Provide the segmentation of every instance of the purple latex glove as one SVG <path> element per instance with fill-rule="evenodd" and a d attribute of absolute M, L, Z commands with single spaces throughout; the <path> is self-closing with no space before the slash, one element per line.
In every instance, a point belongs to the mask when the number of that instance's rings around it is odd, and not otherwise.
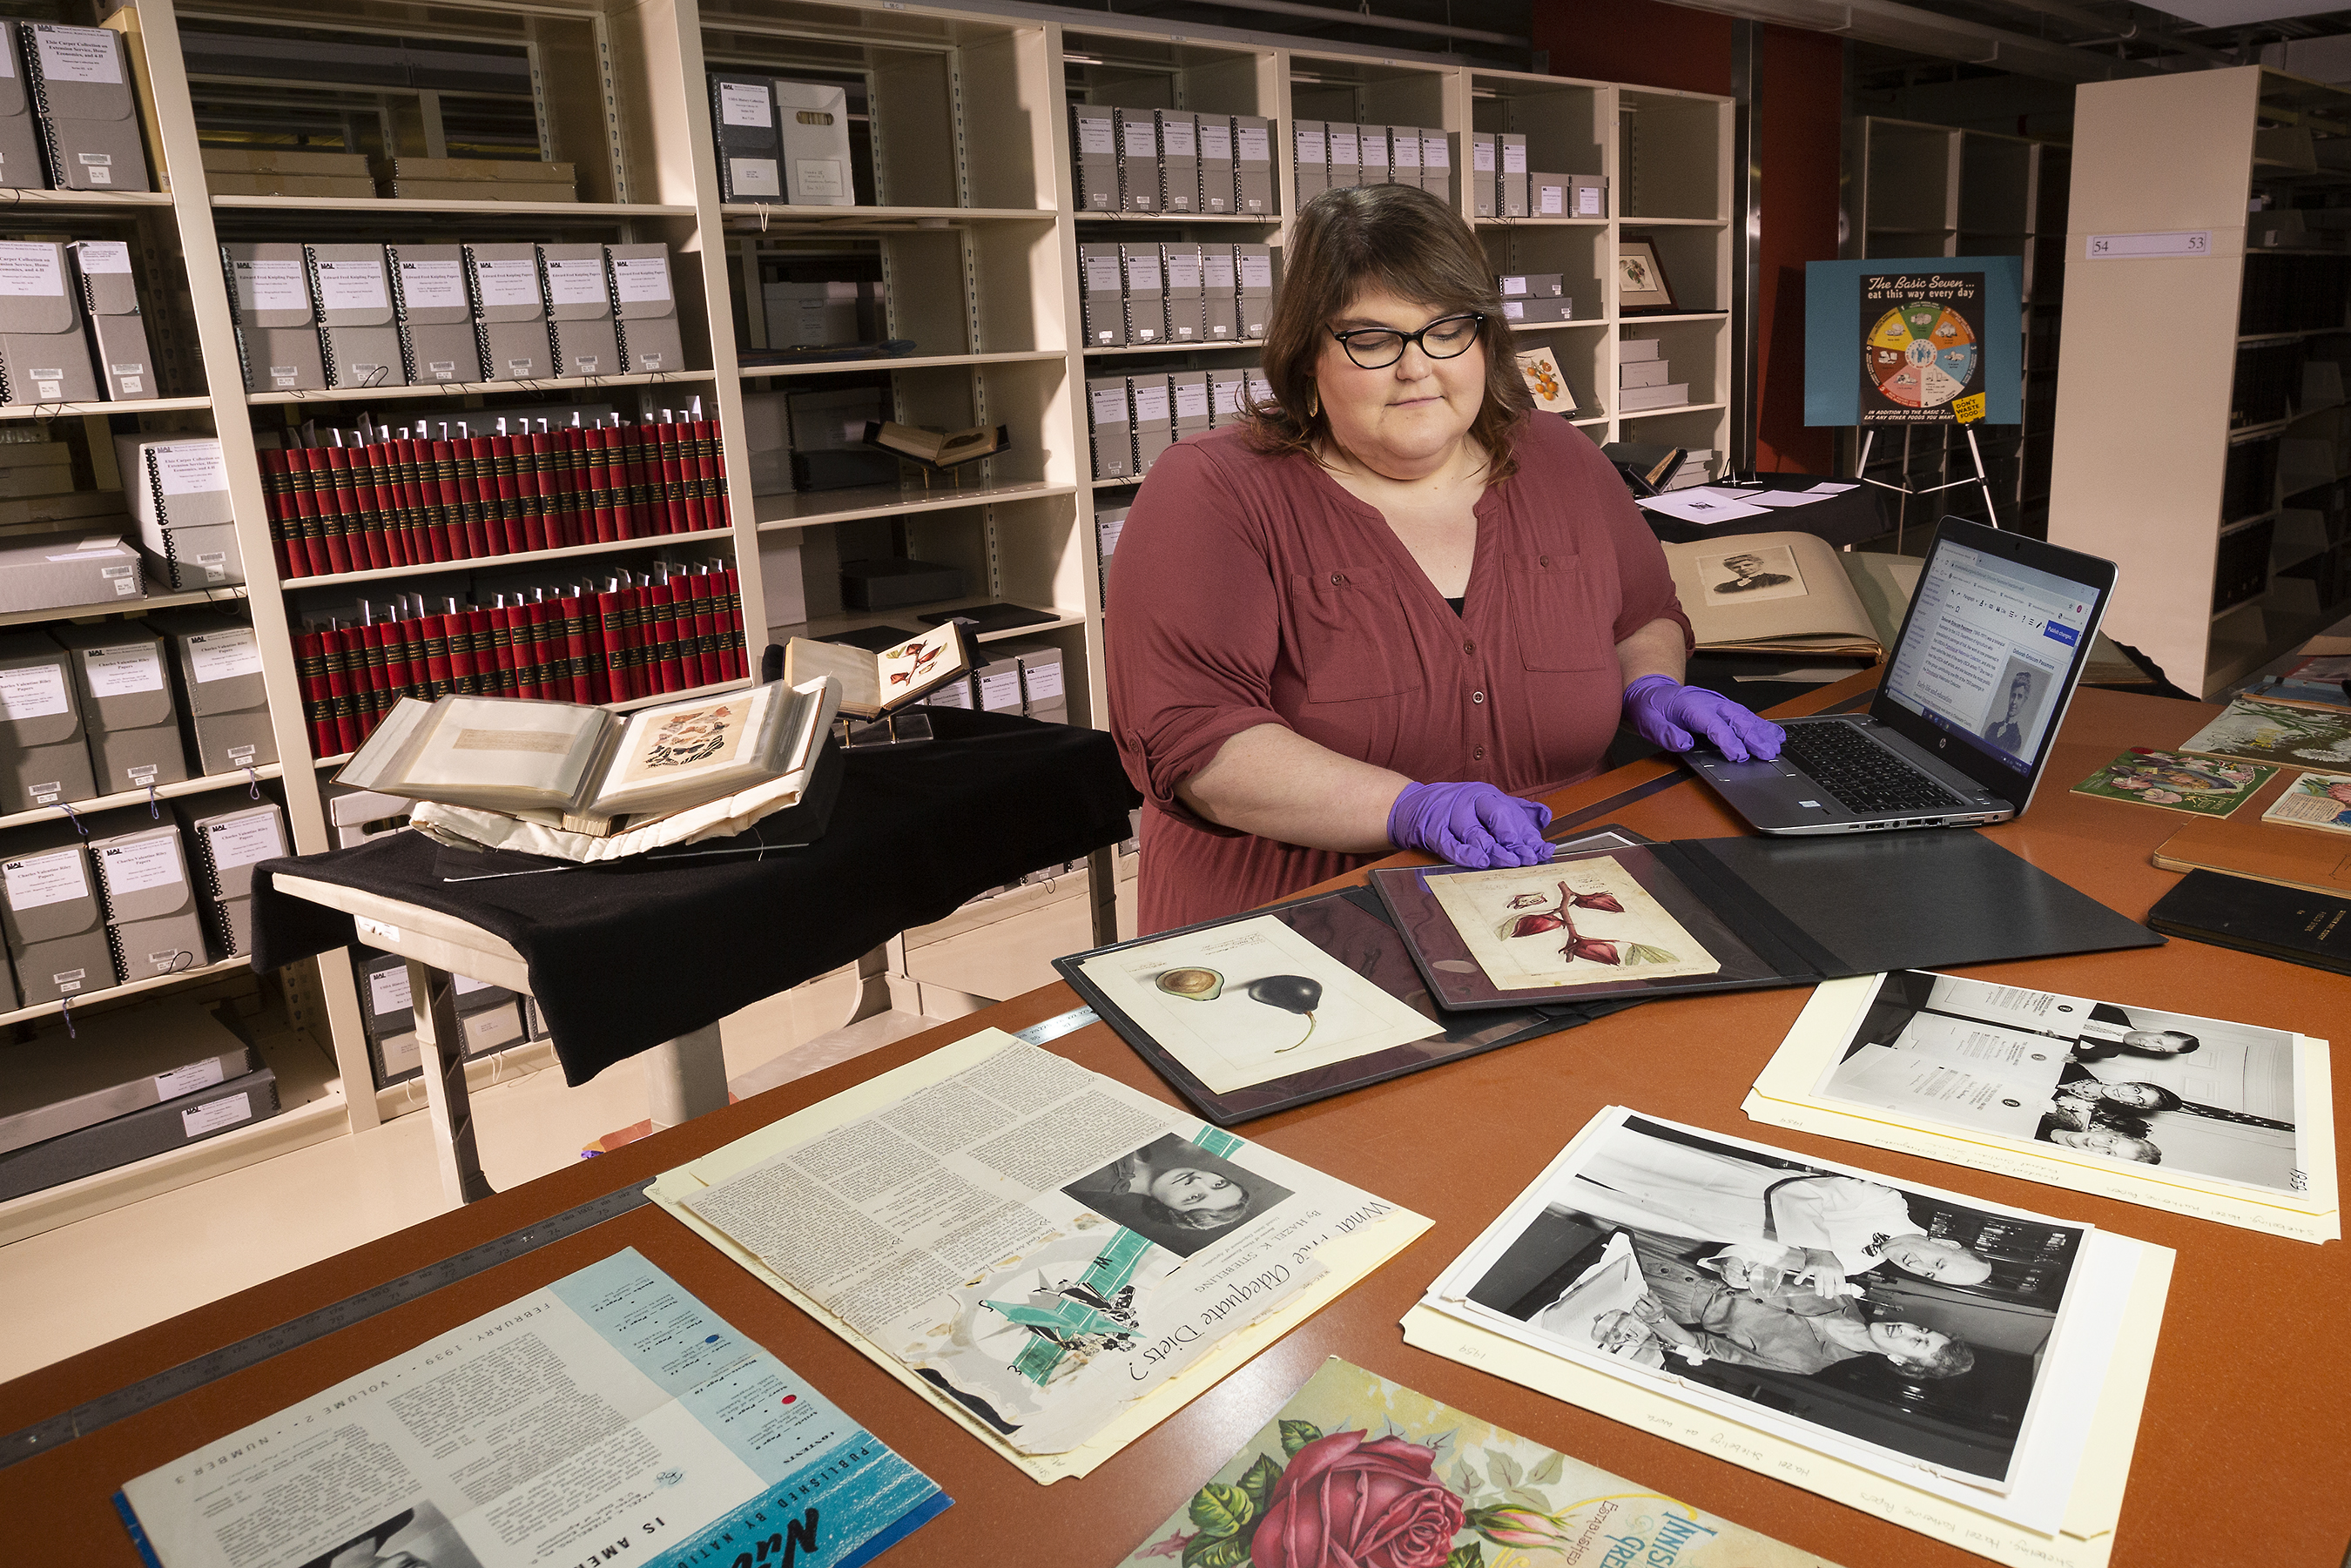
<path fill-rule="evenodd" d="M 1662 674 L 1642 676 L 1624 691 L 1624 713 L 1636 733 L 1666 750 L 1677 753 L 1691 750 L 1699 737 L 1717 747 L 1728 760 L 1771 759 L 1779 755 L 1786 736 L 1782 728 L 1709 689 L 1685 685 Z"/>
<path fill-rule="evenodd" d="M 1551 860 L 1553 849 L 1540 837 L 1552 817 L 1548 807 L 1511 796 L 1483 781 L 1407 784 L 1392 807 L 1386 830 L 1391 841 L 1400 848 L 1426 851 L 1460 867 L 1485 868 L 1533 865 Z"/>

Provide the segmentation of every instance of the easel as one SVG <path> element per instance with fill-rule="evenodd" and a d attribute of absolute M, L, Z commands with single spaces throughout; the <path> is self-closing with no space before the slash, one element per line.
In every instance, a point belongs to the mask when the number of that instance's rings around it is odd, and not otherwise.
<path fill-rule="evenodd" d="M 1972 484 L 1981 487 L 1987 510 L 1987 522 L 1997 530 L 1999 527 L 1993 497 L 1972 426 L 1973 421 L 1959 422 L 1975 465 L 1975 476 L 1928 487 L 1914 488 L 1907 484 L 1894 484 L 1867 477 L 1866 465 L 1877 425 L 1860 425 L 1862 442 L 1854 476 L 1860 482 L 1894 491 L 1906 497 L 1902 513 L 1897 518 L 1897 551 L 1907 528 L 1907 498 L 1916 496 L 1922 497 Z M 1906 476 L 1910 433 L 1917 426 L 1905 424 L 1905 468 Z"/>

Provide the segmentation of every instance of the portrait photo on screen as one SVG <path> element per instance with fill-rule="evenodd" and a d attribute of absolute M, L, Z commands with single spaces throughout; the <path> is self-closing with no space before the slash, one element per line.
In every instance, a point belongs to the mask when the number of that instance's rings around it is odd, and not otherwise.
<path fill-rule="evenodd" d="M 1169 1134 L 1061 1187 L 1063 1194 L 1083 1207 L 1142 1236 L 1172 1253 L 1186 1258 L 1221 1240 L 1238 1226 L 1263 1216 L 1293 1195 L 1268 1178 L 1221 1158 L 1180 1136 Z"/>

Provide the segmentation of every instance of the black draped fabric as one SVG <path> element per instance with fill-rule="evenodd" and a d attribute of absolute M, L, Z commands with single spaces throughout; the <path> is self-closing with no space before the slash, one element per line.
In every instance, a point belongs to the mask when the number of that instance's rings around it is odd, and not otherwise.
<path fill-rule="evenodd" d="M 1099 731 L 979 712 L 932 709 L 933 742 L 850 751 L 828 831 L 812 845 L 752 856 L 597 867 L 469 882 L 443 880 L 465 860 L 416 832 L 400 832 L 350 849 L 261 862 L 254 879 L 255 968 L 264 971 L 356 942 L 352 916 L 277 890 L 277 873 L 329 882 L 450 915 L 499 936 L 523 955 L 569 1084 L 582 1084 L 607 1066 L 853 960 L 898 931 L 943 918 L 979 892 L 1124 839 L 1137 797 L 1124 777 L 1110 737 Z"/>

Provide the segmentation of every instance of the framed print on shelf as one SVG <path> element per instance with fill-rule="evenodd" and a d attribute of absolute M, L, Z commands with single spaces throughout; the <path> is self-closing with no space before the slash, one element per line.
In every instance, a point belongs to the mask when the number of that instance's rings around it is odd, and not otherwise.
<path fill-rule="evenodd" d="M 1668 314 L 1679 311 L 1654 243 L 1646 238 L 1623 237 L 1618 244 L 1619 316 Z"/>
<path fill-rule="evenodd" d="M 1579 405 L 1552 350 L 1544 347 L 1518 352 L 1515 357 L 1537 409 L 1572 416 L 1579 411 Z"/>

